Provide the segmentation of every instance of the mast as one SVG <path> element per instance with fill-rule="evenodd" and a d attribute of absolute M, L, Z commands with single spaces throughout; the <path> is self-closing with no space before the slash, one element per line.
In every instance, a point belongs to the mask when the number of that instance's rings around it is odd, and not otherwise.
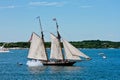
<path fill-rule="evenodd" d="M 52 20 L 55 21 L 56 25 L 57 34 L 57 38 L 58 38 L 61 49 L 61 52 L 62 50 L 61 41 L 61 37 L 59 32 L 58 29 L 59 25 L 58 27 L 57 19 L 55 18 Z M 63 61 L 65 60 L 63 53 L 62 53 Z"/>
<path fill-rule="evenodd" d="M 37 18 L 39 20 L 40 30 L 41 30 L 40 33 L 41 31 L 41 36 L 44 41 L 44 37 L 42 27 L 40 17 L 39 15 Z"/>
<path fill-rule="evenodd" d="M 39 21 L 40 28 L 41 32 L 41 36 L 44 44 L 46 55 L 48 61 L 48 57 L 45 45 L 44 40 L 44 36 L 42 27 L 40 17 L 39 15 L 37 18 Z"/>

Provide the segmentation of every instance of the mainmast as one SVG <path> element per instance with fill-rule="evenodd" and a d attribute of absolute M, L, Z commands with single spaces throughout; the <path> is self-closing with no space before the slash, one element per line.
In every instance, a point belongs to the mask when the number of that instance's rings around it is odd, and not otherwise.
<path fill-rule="evenodd" d="M 48 57 L 45 45 L 44 40 L 44 36 L 42 27 L 40 17 L 39 15 L 37 18 L 39 21 L 40 28 L 41 32 L 41 35 L 43 42 L 46 54 L 47 59 L 48 61 Z"/>
<path fill-rule="evenodd" d="M 61 49 L 61 52 L 62 50 L 61 41 L 61 37 L 59 31 L 58 32 L 59 25 L 58 27 L 57 19 L 55 18 L 52 20 L 55 21 L 56 25 L 57 34 L 57 38 L 58 38 Z M 65 60 L 64 57 L 63 53 L 62 53 L 63 59 L 64 60 Z"/>

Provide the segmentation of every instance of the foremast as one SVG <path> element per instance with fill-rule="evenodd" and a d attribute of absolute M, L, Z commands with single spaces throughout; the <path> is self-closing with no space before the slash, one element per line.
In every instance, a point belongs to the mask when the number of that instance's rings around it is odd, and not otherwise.
<path fill-rule="evenodd" d="M 40 21 L 39 22 L 41 33 L 41 37 L 44 45 L 42 46 L 44 46 L 47 59 L 47 61 L 49 61 L 46 49 L 44 37 L 42 26 L 40 18 L 40 16 L 39 16 L 36 18 Z"/>

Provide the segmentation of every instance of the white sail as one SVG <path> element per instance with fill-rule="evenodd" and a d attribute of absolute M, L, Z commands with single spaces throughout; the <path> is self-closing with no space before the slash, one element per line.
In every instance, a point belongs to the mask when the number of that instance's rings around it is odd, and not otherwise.
<path fill-rule="evenodd" d="M 63 44 L 65 53 L 63 54 L 65 54 L 65 58 L 68 60 L 80 60 L 82 59 L 78 56 L 74 56 L 72 53 L 70 48 L 69 47 L 68 42 L 67 42 L 64 40 L 63 39 Z"/>
<path fill-rule="evenodd" d="M 1 53 L 5 52 L 9 52 L 9 49 L 8 49 L 4 47 L 6 43 L 5 43 L 1 46 L 0 47 L 0 52 L 3 52 Z"/>
<path fill-rule="evenodd" d="M 45 50 L 44 43 L 41 37 L 39 36 L 35 33 L 32 34 L 32 39 L 29 52 L 28 57 L 28 58 L 33 59 L 47 60 L 47 58 Z"/>
<path fill-rule="evenodd" d="M 76 56 L 85 57 L 83 58 L 88 58 L 90 57 L 86 55 L 80 51 L 72 45 L 67 41 L 63 39 L 63 44 L 65 48 L 66 56 L 67 57 Z M 70 53 L 71 53 L 71 54 L 70 55 Z"/>
<path fill-rule="evenodd" d="M 51 33 L 51 50 L 50 59 L 54 59 L 63 60 L 62 50 L 60 44 L 59 40 L 56 36 Z"/>

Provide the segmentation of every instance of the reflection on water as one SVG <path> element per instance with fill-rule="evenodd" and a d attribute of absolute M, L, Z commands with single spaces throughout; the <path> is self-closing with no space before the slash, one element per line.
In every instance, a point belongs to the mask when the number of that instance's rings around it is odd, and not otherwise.
<path fill-rule="evenodd" d="M 83 69 L 81 67 L 71 66 L 49 66 L 50 70 L 53 71 L 71 71 Z"/>
<path fill-rule="evenodd" d="M 50 73 L 55 73 L 62 72 L 66 72 L 79 71 L 83 69 L 82 67 L 76 66 L 39 66 L 37 67 L 28 67 L 28 71 L 33 74 L 34 74 L 47 73 L 45 72 Z"/>
<path fill-rule="evenodd" d="M 47 69 L 46 70 L 47 66 L 37 66 L 35 67 L 28 67 L 28 71 L 33 74 L 45 73 L 43 72 L 46 71 Z"/>

